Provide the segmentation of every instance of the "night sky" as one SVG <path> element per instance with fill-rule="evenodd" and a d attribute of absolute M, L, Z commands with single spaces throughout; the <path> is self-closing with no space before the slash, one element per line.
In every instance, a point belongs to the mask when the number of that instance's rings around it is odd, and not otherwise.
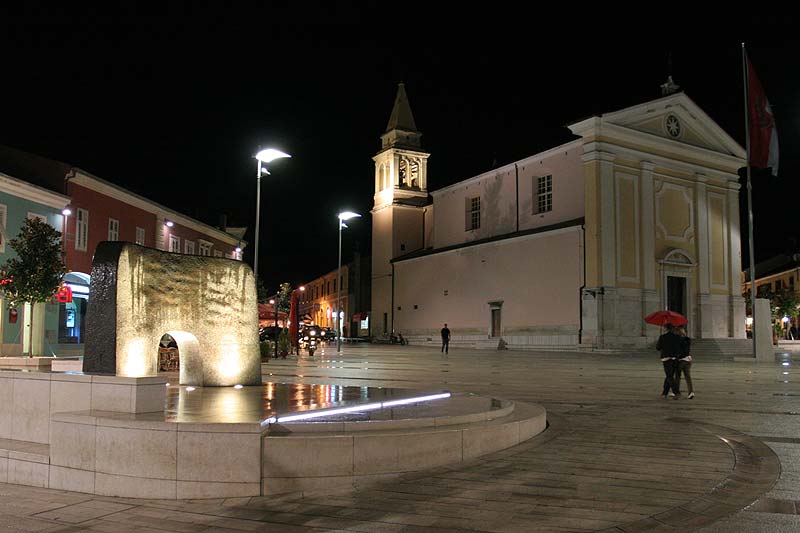
<path fill-rule="evenodd" d="M 602 45 L 596 35 L 575 31 L 559 40 L 537 38 L 532 32 L 414 32 L 413 26 L 376 32 L 374 24 L 359 24 L 359 10 L 341 7 L 312 12 L 307 25 L 271 25 L 276 11 L 202 7 L 183 12 L 175 3 L 149 11 L 131 8 L 113 13 L 71 13 L 66 2 L 59 13 L 27 6 L 25 14 L 0 11 L 2 61 L 0 143 L 70 163 L 160 203 L 217 227 L 224 213 L 230 226 L 249 225 L 247 238 L 252 242 L 255 213 L 255 153 L 260 146 L 280 148 L 294 157 L 271 164 L 272 175 L 262 178 L 261 277 L 271 291 L 282 281 L 300 283 L 337 268 L 337 212 L 349 208 L 365 215 L 346 230 L 343 242 L 345 261 L 356 247 L 369 253 L 374 164 L 371 158 L 378 150 L 400 80 L 404 82 L 429 160 L 429 191 L 446 186 L 573 139 L 565 124 L 660 97 L 659 86 L 671 71 L 675 82 L 734 138 L 744 145 L 740 36 L 694 43 L 685 38 L 622 40 Z M 780 178 L 758 178 L 754 183 L 757 261 L 783 251 L 800 251 L 800 227 L 797 222 L 800 121 L 800 43 L 780 41 L 774 37 L 749 43 L 749 53 L 776 115 L 781 154 Z M 244 257 L 252 262 L 252 244 Z"/>

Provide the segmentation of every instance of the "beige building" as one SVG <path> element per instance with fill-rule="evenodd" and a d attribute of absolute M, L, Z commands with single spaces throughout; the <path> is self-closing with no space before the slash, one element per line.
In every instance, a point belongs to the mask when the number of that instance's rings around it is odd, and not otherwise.
<path fill-rule="evenodd" d="M 659 309 L 671 309 L 687 315 L 690 335 L 699 338 L 745 338 L 744 300 L 741 296 L 737 170 L 744 165 L 745 151 L 685 94 L 677 93 L 622 110 L 582 120 L 569 126 L 576 140 L 430 193 L 427 188 L 427 159 L 402 83 L 379 152 L 375 157 L 375 188 L 373 217 L 371 333 L 376 336 L 398 331 L 413 342 L 436 341 L 443 323 L 449 324 L 454 340 L 492 348 L 502 339 L 511 347 L 581 347 L 644 346 L 655 340 L 660 329 L 644 324 L 642 317 Z"/>
<path fill-rule="evenodd" d="M 349 293 L 348 281 L 349 275 L 349 265 L 342 265 L 341 275 L 342 279 L 341 293 L 339 293 L 338 280 L 338 269 L 330 272 L 305 284 L 305 290 L 302 294 L 299 308 L 301 315 L 309 315 L 314 324 L 323 327 L 336 328 L 335 319 L 337 309 L 343 310 L 346 316 L 350 316 Z M 343 321 L 343 337 L 349 331 L 348 324 Z M 341 305 L 338 303 L 341 297 Z"/>

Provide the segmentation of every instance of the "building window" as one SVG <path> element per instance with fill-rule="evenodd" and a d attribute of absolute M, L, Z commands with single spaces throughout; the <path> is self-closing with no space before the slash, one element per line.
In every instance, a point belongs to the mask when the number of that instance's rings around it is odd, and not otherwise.
<path fill-rule="evenodd" d="M 480 197 L 466 198 L 466 210 L 465 231 L 470 231 L 480 229 L 480 218 L 481 206 Z"/>
<path fill-rule="evenodd" d="M 185 243 L 185 250 L 184 250 L 186 254 L 194 255 L 195 253 L 195 243 L 194 241 L 186 240 Z"/>
<path fill-rule="evenodd" d="M 170 235 L 169 244 L 169 251 L 172 252 L 176 253 L 180 253 L 180 239 L 179 237 L 174 235 Z"/>
<path fill-rule="evenodd" d="M 535 178 L 537 179 L 536 197 L 535 202 L 537 206 L 537 213 L 542 213 L 552 211 L 552 175 Z"/>
<path fill-rule="evenodd" d="M 214 250 L 214 257 L 223 257 L 223 255 L 222 251 L 218 250 Z"/>
<path fill-rule="evenodd" d="M 79 208 L 78 207 L 76 217 L 76 234 L 75 249 L 81 251 L 87 251 L 89 214 L 87 210 Z"/>
<path fill-rule="evenodd" d="M 337 291 L 337 280 L 334 280 L 333 283 L 333 290 L 335 294 Z"/>
<path fill-rule="evenodd" d="M 119 240 L 119 221 L 113 218 L 109 218 L 108 225 L 108 241 L 115 241 Z"/>
<path fill-rule="evenodd" d="M 792 291 L 794 291 L 794 280 L 793 276 L 790 276 L 788 280 L 789 289 Z"/>
<path fill-rule="evenodd" d="M 777 293 L 781 292 L 782 288 L 782 280 L 776 280 L 775 285 L 775 292 Z"/>
<path fill-rule="evenodd" d="M 0 252 L 5 252 L 5 246 L 7 235 L 6 227 L 7 217 L 7 208 L 5 204 L 0 204 Z"/>
<path fill-rule="evenodd" d="M 145 244 L 145 229 L 137 226 L 136 231 L 136 237 L 135 242 L 136 244 L 144 246 Z"/>
<path fill-rule="evenodd" d="M 203 256 L 210 256 L 211 254 L 212 243 L 203 242 L 200 242 L 199 249 L 200 255 Z"/>
<path fill-rule="evenodd" d="M 29 219 L 37 219 L 41 221 L 41 222 L 48 223 L 48 219 L 45 215 L 37 214 L 39 213 L 28 212 L 27 217 Z"/>

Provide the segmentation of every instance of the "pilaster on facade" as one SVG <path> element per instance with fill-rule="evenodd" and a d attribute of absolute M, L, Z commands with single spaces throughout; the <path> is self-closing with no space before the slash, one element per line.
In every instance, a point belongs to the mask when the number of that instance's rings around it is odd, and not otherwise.
<path fill-rule="evenodd" d="M 655 165 L 647 160 L 640 163 L 641 169 L 641 218 L 643 287 L 645 291 L 655 291 L 655 272 L 656 268 L 655 257 L 655 237 L 654 180 L 653 173 Z"/>
<path fill-rule="evenodd" d="M 708 180 L 706 176 L 699 173 L 695 175 L 696 187 L 696 195 L 695 216 L 697 223 L 697 237 L 698 289 L 700 295 L 705 295 L 709 293 L 710 280 L 709 279 L 709 265 L 710 261 L 709 250 L 708 204 L 707 189 L 707 184 Z"/>
<path fill-rule="evenodd" d="M 601 241 L 600 252 L 602 279 L 602 285 L 608 287 L 616 286 L 616 252 L 617 244 L 616 239 L 615 216 L 616 210 L 614 188 L 614 155 L 609 153 L 598 153 L 600 188 L 600 235 Z"/>

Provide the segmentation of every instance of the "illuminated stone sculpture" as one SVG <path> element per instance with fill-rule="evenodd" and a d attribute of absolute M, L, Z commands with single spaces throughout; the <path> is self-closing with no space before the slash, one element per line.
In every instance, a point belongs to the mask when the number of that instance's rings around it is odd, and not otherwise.
<path fill-rule="evenodd" d="M 131 377 L 157 374 L 159 340 L 167 332 L 177 341 L 180 357 L 180 383 L 184 385 L 209 386 L 250 385 L 261 384 L 257 299 L 254 277 L 251 268 L 243 262 L 220 258 L 169 253 L 124 242 L 102 242 L 97 247 L 93 261 L 90 296 L 87 314 L 87 335 L 83 371 L 109 373 Z"/>

